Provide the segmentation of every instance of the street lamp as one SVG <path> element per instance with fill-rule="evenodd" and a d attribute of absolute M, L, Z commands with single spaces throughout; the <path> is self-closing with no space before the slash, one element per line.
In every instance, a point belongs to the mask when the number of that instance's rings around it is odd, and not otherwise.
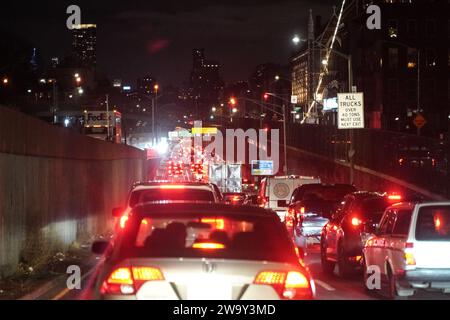
<path fill-rule="evenodd" d="M 212 109 L 212 112 L 216 112 L 217 111 L 216 107 L 212 107 L 211 111 Z"/>
<path fill-rule="evenodd" d="M 6 77 L 4 77 L 2 81 L 3 84 L 6 85 L 9 83 L 9 79 Z"/>
<path fill-rule="evenodd" d="M 296 45 L 300 43 L 301 40 L 299 36 L 295 35 L 294 36 L 292 39 L 292 42 Z"/>

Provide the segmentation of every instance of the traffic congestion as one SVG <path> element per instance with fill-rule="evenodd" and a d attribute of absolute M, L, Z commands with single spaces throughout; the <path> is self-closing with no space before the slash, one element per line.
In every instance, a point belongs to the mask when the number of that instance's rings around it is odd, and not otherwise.
<path fill-rule="evenodd" d="M 387 300 L 411 300 L 408 307 L 398 308 L 406 318 L 420 300 L 450 300 L 450 0 L 174 0 L 44 1 L 4 0 L 0 12 L 0 301 L 23 300 L 90 300 L 123 318 L 138 317 L 138 302 L 129 307 L 104 301 L 145 300 L 143 317 L 174 320 L 180 316 L 189 319 L 240 315 L 275 319 L 302 318 L 305 310 L 314 312 L 313 317 L 364 316 L 383 312 Z M 354 300 L 379 301 L 360 313 L 344 305 Z M 339 307 L 310 307 L 320 300 L 341 300 Z M 49 309 L 61 318 L 78 308 L 66 308 L 60 315 L 53 308 Z M 440 307 L 422 308 L 432 315 Z"/>
<path fill-rule="evenodd" d="M 168 153 L 170 157 L 162 160 L 153 181 L 135 183 L 130 189 L 126 206 L 113 209 L 116 229 L 110 240 L 101 239 L 93 243 L 92 252 L 104 257 L 96 267 L 83 298 L 90 299 L 125 300 L 277 300 L 346 299 L 346 295 L 352 299 L 450 299 L 450 202 L 426 202 L 414 196 L 378 191 L 363 191 L 350 184 L 327 184 L 318 177 L 297 175 L 264 177 L 249 190 L 243 192 L 242 179 L 237 186 L 214 176 L 203 150 L 187 147 L 188 155 L 198 152 L 200 163 L 182 163 L 179 153 Z"/>

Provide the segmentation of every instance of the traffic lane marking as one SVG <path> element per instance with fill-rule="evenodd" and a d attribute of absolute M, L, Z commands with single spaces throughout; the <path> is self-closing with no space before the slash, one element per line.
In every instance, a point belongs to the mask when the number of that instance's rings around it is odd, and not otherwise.
<path fill-rule="evenodd" d="M 336 289 L 330 285 L 325 282 L 318 279 L 314 279 L 314 281 L 315 283 L 323 288 L 328 291 L 335 291 Z"/>

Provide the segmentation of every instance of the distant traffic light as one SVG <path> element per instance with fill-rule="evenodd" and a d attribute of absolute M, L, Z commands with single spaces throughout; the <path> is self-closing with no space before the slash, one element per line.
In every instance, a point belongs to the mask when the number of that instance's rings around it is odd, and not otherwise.
<path fill-rule="evenodd" d="M 229 101 L 230 105 L 234 107 L 234 105 L 235 107 L 237 103 L 236 98 L 232 97 L 231 97 Z"/>
<path fill-rule="evenodd" d="M 267 101 L 269 97 L 269 94 L 268 93 L 264 93 L 263 97 L 265 101 L 266 100 Z"/>

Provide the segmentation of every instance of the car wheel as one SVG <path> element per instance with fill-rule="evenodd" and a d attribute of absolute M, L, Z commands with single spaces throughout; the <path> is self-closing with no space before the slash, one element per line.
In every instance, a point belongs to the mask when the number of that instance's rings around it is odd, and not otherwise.
<path fill-rule="evenodd" d="M 326 247 L 324 243 L 322 241 L 321 244 L 321 263 L 322 269 L 325 274 L 333 274 L 335 266 L 335 264 L 334 263 L 327 260 L 326 251 Z"/>
<path fill-rule="evenodd" d="M 395 276 L 391 270 L 389 266 L 388 269 L 388 281 L 386 291 L 386 295 L 389 300 L 404 300 L 408 298 L 406 297 L 401 297 L 398 295 L 397 288 L 397 281 Z"/>
<path fill-rule="evenodd" d="M 340 277 L 345 278 L 349 277 L 351 273 L 351 268 L 348 263 L 344 248 L 342 244 L 339 245 L 338 254 L 338 273 Z"/>

